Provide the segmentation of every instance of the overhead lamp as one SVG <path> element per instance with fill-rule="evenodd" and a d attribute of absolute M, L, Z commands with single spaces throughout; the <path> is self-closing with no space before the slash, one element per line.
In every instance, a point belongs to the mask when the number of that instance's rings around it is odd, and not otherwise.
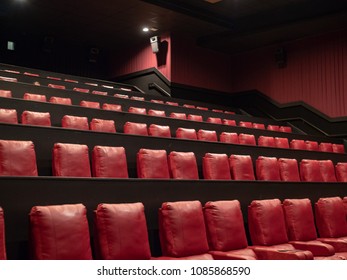
<path fill-rule="evenodd" d="M 141 30 L 144 32 L 149 32 L 149 28 L 147 27 L 145 27 Z"/>

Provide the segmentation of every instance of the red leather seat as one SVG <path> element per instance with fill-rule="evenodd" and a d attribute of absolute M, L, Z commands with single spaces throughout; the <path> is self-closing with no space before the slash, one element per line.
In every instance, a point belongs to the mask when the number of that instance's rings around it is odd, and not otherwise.
<path fill-rule="evenodd" d="M 89 108 L 100 109 L 100 104 L 99 102 L 95 102 L 82 100 L 80 103 L 80 106 Z"/>
<path fill-rule="evenodd" d="M 99 204 L 95 212 L 94 226 L 96 250 L 98 257 L 103 260 L 146 260 L 151 259 L 151 255 L 148 236 L 145 213 L 144 212 L 144 204 L 137 202 L 139 203 L 106 204 Z"/>
<path fill-rule="evenodd" d="M 83 130 L 89 130 L 88 118 L 87 117 L 73 116 L 69 115 L 65 115 L 62 119 L 62 127 L 65 128 Z"/>
<path fill-rule="evenodd" d="M 300 163 L 300 173 L 301 181 L 316 182 L 323 182 L 323 178 L 321 173 L 320 170 L 320 165 L 318 161 L 319 160 L 302 159 Z"/>
<path fill-rule="evenodd" d="M 195 180 L 199 179 L 197 164 L 195 154 L 192 152 L 181 152 L 171 151 L 168 157 L 168 161 L 171 177 L 175 179 L 180 179 Z"/>
<path fill-rule="evenodd" d="M 200 115 L 198 115 L 188 114 L 187 118 L 188 120 L 201 122 L 203 121 L 203 117 Z"/>
<path fill-rule="evenodd" d="M 229 114 L 235 114 L 235 112 L 231 111 L 224 111 L 224 113 Z"/>
<path fill-rule="evenodd" d="M 193 140 L 197 140 L 197 134 L 195 129 L 185 128 L 177 128 L 176 133 L 176 138 L 185 139 Z"/>
<path fill-rule="evenodd" d="M 22 124 L 30 125 L 47 126 L 51 126 L 51 122 L 50 113 L 48 112 L 37 112 L 27 111 L 23 111 L 22 116 L 21 114 Z"/>
<path fill-rule="evenodd" d="M 122 178 L 128 178 L 127 160 L 124 147 L 94 146 L 92 153 L 92 173 L 94 177 Z"/>
<path fill-rule="evenodd" d="M 312 141 L 306 140 L 305 142 L 306 148 L 306 150 L 315 151 L 319 151 L 319 146 L 317 141 Z"/>
<path fill-rule="evenodd" d="M 206 107 L 197 106 L 196 109 L 207 111 L 209 109 Z"/>
<path fill-rule="evenodd" d="M 258 180 L 273 181 L 280 181 L 280 175 L 278 161 L 276 157 L 269 157 L 259 156 L 256 161 L 256 170 L 257 178 Z"/>
<path fill-rule="evenodd" d="M 146 108 L 130 107 L 129 106 L 128 112 L 130 113 L 141 114 L 145 115 L 147 114 L 146 109 Z"/>
<path fill-rule="evenodd" d="M 202 160 L 202 166 L 204 179 L 215 180 L 229 180 L 231 179 L 229 163 L 228 157 L 226 154 L 206 153 Z"/>
<path fill-rule="evenodd" d="M 240 121 L 239 124 L 240 127 L 253 128 L 253 123 L 251 122 L 244 121 Z"/>
<path fill-rule="evenodd" d="M 47 100 L 45 95 L 38 94 L 26 93 L 25 93 L 23 97 L 24 100 L 29 100 L 33 101 L 46 102 Z"/>
<path fill-rule="evenodd" d="M 103 91 L 93 90 L 92 93 L 93 94 L 107 96 L 108 94 L 108 92 Z"/>
<path fill-rule="evenodd" d="M 347 196 L 343 198 L 343 201 L 346 215 L 346 220 L 347 218 Z"/>
<path fill-rule="evenodd" d="M 147 125 L 146 123 L 142 123 L 126 122 L 124 125 L 123 130 L 125 134 L 132 134 L 137 135 L 148 136 Z"/>
<path fill-rule="evenodd" d="M 118 93 L 114 94 L 114 97 L 125 99 L 129 99 L 129 96 L 125 94 L 116 94 Z"/>
<path fill-rule="evenodd" d="M 5 260 L 7 259 L 6 252 L 5 233 L 5 229 L 4 214 L 3 210 L 0 206 L 0 260 Z"/>
<path fill-rule="evenodd" d="M 15 82 L 17 82 L 17 79 L 16 78 L 12 78 L 3 76 L 0 76 L 0 81 Z"/>
<path fill-rule="evenodd" d="M 259 136 L 258 139 L 258 146 L 275 147 L 276 147 L 274 137 L 268 136 Z"/>
<path fill-rule="evenodd" d="M 129 98 L 132 100 L 143 101 L 145 101 L 145 98 L 143 97 L 133 96 Z"/>
<path fill-rule="evenodd" d="M 239 135 L 239 143 L 243 145 L 249 145 L 256 146 L 256 143 L 255 136 L 251 134 L 247 134 L 241 133 Z"/>
<path fill-rule="evenodd" d="M 195 105 L 188 104 L 184 104 L 183 107 L 188 108 L 192 108 L 192 109 L 196 108 Z"/>
<path fill-rule="evenodd" d="M 236 121 L 234 120 L 227 119 L 223 119 L 222 121 L 223 125 L 236 126 Z"/>
<path fill-rule="evenodd" d="M 207 122 L 212 123 L 218 124 L 222 124 L 222 119 L 220 118 L 212 117 L 208 117 L 207 120 Z"/>
<path fill-rule="evenodd" d="M 169 259 L 183 259 L 206 260 L 211 260 L 213 259 L 212 255 L 208 253 L 209 249 L 206 233 L 205 225 L 202 207 L 201 203 L 198 201 L 180 201 L 176 202 L 164 202 L 159 210 L 159 232 L 162 254 Z"/>
<path fill-rule="evenodd" d="M 256 260 L 257 257 L 253 250 L 248 247 L 246 234 L 244 226 L 244 222 L 239 201 L 237 200 L 230 200 L 228 201 L 221 201 L 207 202 L 204 207 L 204 216 L 205 218 L 207 235 L 209 243 L 210 251 L 213 255 L 215 259 L 221 259 Z"/>
<path fill-rule="evenodd" d="M 217 136 L 216 131 L 208 130 L 199 129 L 197 134 L 198 140 L 205 141 L 217 142 L 218 140 Z"/>
<path fill-rule="evenodd" d="M 319 145 L 319 150 L 323 152 L 333 152 L 333 150 L 332 143 L 322 142 Z"/>
<path fill-rule="evenodd" d="M 332 161 L 330 160 L 319 160 L 320 171 L 323 179 L 323 182 L 336 182 L 337 180 L 336 178 L 334 165 Z"/>
<path fill-rule="evenodd" d="M 153 116 L 162 117 L 166 117 L 166 115 L 165 111 L 160 110 L 156 110 L 150 109 L 148 111 L 148 115 Z"/>
<path fill-rule="evenodd" d="M 280 177 L 282 181 L 286 181 L 299 182 L 300 180 L 300 175 L 297 161 L 296 159 L 284 158 L 279 158 L 278 161 L 279 169 L 280 173 Z"/>
<path fill-rule="evenodd" d="M 52 96 L 49 101 L 51 103 L 59 104 L 68 105 L 72 105 L 72 103 L 71 98 L 67 98 L 59 97 Z"/>
<path fill-rule="evenodd" d="M 289 126 L 280 126 L 279 131 L 282 132 L 291 133 L 292 132 L 292 128 Z"/>
<path fill-rule="evenodd" d="M 229 157 L 229 161 L 231 173 L 231 179 L 236 180 L 255 180 L 253 164 L 252 159 L 250 155 L 232 155 Z"/>
<path fill-rule="evenodd" d="M 180 105 L 176 102 L 174 102 L 166 101 L 165 104 L 173 106 L 178 106 Z"/>
<path fill-rule="evenodd" d="M 227 143 L 235 144 L 239 144 L 239 138 L 237 133 L 227 132 L 222 132 L 220 135 L 220 142 Z"/>
<path fill-rule="evenodd" d="M 336 177 L 338 182 L 347 182 L 347 162 L 339 162 L 335 165 Z"/>
<path fill-rule="evenodd" d="M 47 79 L 56 80 L 61 81 L 62 79 L 58 77 L 48 76 L 47 75 Z"/>
<path fill-rule="evenodd" d="M 84 93 L 88 93 L 91 91 L 88 89 L 75 87 L 74 86 L 73 91 L 75 91 Z"/>
<path fill-rule="evenodd" d="M 79 144 L 54 143 L 53 152 L 52 166 L 53 176 L 72 177 L 91 177 L 90 164 L 88 146 Z"/>
<path fill-rule="evenodd" d="M 65 77 L 64 81 L 67 82 L 74 83 L 78 83 L 78 81 L 70 79 L 66 79 Z"/>
<path fill-rule="evenodd" d="M 102 105 L 102 109 L 106 110 L 115 111 L 122 111 L 122 106 L 117 104 L 111 104 L 105 103 Z"/>
<path fill-rule="evenodd" d="M 275 147 L 280 148 L 284 148 L 289 149 L 289 143 L 288 138 L 275 137 L 274 139 L 275 141 Z"/>
<path fill-rule="evenodd" d="M 253 123 L 253 128 L 258 129 L 265 129 L 265 125 L 260 123 Z"/>
<path fill-rule="evenodd" d="M 164 104 L 164 101 L 160 100 L 151 99 L 151 102 L 159 104 Z"/>
<path fill-rule="evenodd" d="M 301 150 L 306 150 L 306 145 L 304 140 L 298 139 L 295 139 L 291 140 L 290 144 L 290 148 L 292 149 Z"/>
<path fill-rule="evenodd" d="M 31 253 L 33 258 L 39 260 L 91 260 L 92 256 L 90 244 L 90 240 L 88 223 L 86 215 L 86 209 L 84 205 L 80 204 L 67 204 L 65 205 L 35 206 L 30 210 L 30 239 L 32 251 Z"/>
<path fill-rule="evenodd" d="M 16 109 L 0 109 L 0 122 L 5 123 L 18 124 L 18 120 L 17 113 Z"/>
<path fill-rule="evenodd" d="M 36 157 L 35 148 L 33 142 L 29 141 L 2 140 L 1 140 L 0 141 L 0 176 L 38 176 L 36 161 Z"/>
<path fill-rule="evenodd" d="M 213 112 L 222 113 L 223 113 L 223 110 L 219 109 L 212 109 Z"/>
<path fill-rule="evenodd" d="M 115 123 L 113 120 L 108 120 L 93 118 L 91 122 L 90 123 L 90 130 L 94 131 L 103 132 L 115 133 L 116 132 Z"/>
<path fill-rule="evenodd" d="M 283 210 L 279 199 L 272 199 L 268 200 L 253 200 L 248 207 L 248 223 L 250 235 L 252 242 L 252 247 L 255 250 L 259 259 L 294 259 L 298 260 L 313 259 L 313 254 L 309 251 L 305 251 L 297 250 L 293 245 L 288 243 L 289 242 L 287 234 Z M 268 247 L 271 251 L 256 252 L 257 248 L 264 249 Z M 274 250 L 278 251 L 274 255 Z"/>
<path fill-rule="evenodd" d="M 185 113 L 177 113 L 173 112 L 171 113 L 170 114 L 170 118 L 181 119 L 186 120 L 187 118 L 187 117 Z"/>
<path fill-rule="evenodd" d="M 276 125 L 267 125 L 267 130 L 274 131 L 280 131 L 280 126 Z"/>
<path fill-rule="evenodd" d="M 333 144 L 332 146 L 334 154 L 335 153 L 345 153 L 345 149 L 343 144 Z"/>
<path fill-rule="evenodd" d="M 320 198 L 315 204 L 315 217 L 316 225 L 319 235 L 318 240 L 328 244 L 332 245 L 337 253 L 345 252 L 347 255 L 347 223 L 346 214 L 343 201 L 340 197 L 328 197 L 324 198 Z"/>
<path fill-rule="evenodd" d="M 137 172 L 138 178 L 149 178 L 154 179 L 152 178 L 169 179 L 170 177 L 168 163 L 167 158 L 167 154 L 165 150 L 140 149 L 137 155 Z"/>
<path fill-rule="evenodd" d="M 49 84 L 48 83 L 48 87 L 58 89 L 65 89 L 67 88 L 63 85 Z"/>
<path fill-rule="evenodd" d="M 171 138 L 171 133 L 170 128 L 169 126 L 165 126 L 153 124 L 151 124 L 148 129 L 149 135 L 151 136 L 162 137 Z"/>
<path fill-rule="evenodd" d="M 35 73 L 25 72 L 22 74 L 29 76 L 35 77 L 39 77 L 39 74 Z"/>
<path fill-rule="evenodd" d="M 10 90 L 0 90 L 0 97 L 2 97 L 11 98 L 12 96 L 12 91 Z"/>
<path fill-rule="evenodd" d="M 288 236 L 290 243 L 294 245 L 298 249 L 311 251 L 315 259 L 345 259 L 346 256 L 340 253 L 335 254 L 334 247 L 330 245 L 317 240 L 317 236 L 311 202 L 309 199 L 285 199 L 283 202 L 283 208 Z"/>

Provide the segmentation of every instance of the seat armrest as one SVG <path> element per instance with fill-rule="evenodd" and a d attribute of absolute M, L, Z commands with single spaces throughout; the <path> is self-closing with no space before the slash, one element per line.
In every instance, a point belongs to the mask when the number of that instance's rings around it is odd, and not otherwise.
<path fill-rule="evenodd" d="M 313 255 L 310 251 L 296 250 L 280 250 L 272 248 L 256 246 L 250 246 L 250 247 L 256 254 L 259 260 L 313 260 Z"/>
<path fill-rule="evenodd" d="M 326 243 L 320 242 L 310 243 L 302 241 L 290 241 L 289 243 L 293 245 L 296 249 L 301 250 L 306 250 L 311 251 L 314 256 L 331 256 L 335 254 L 335 250 L 334 247 Z"/>
<path fill-rule="evenodd" d="M 255 258 L 250 256 L 237 254 L 233 254 L 232 252 L 212 251 L 209 251 L 209 252 L 213 257 L 214 260 L 255 260 Z"/>
<path fill-rule="evenodd" d="M 340 238 L 319 238 L 316 240 L 322 241 L 320 242 L 326 243 L 334 247 L 336 253 L 337 252 L 347 252 L 347 238 L 344 239 Z"/>

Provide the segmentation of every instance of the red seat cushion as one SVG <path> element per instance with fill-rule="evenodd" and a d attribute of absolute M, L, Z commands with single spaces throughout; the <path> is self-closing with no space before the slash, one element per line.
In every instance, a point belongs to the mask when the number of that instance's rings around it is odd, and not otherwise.
<path fill-rule="evenodd" d="M 231 178 L 234 180 L 255 180 L 253 165 L 252 159 L 251 156 L 247 155 L 231 155 L 229 159 L 230 166 L 231 172 Z"/>
<path fill-rule="evenodd" d="M 195 154 L 192 152 L 178 152 L 172 151 L 169 155 L 168 160 L 170 171 L 173 179 L 185 179 L 194 180 L 199 179 L 197 164 Z"/>
<path fill-rule="evenodd" d="M 278 162 L 277 158 L 273 157 L 269 157 L 259 156 L 256 161 L 256 170 L 257 178 L 258 180 L 273 181 L 280 181 L 280 176 Z"/>
<path fill-rule="evenodd" d="M 65 115 L 62 119 L 62 127 L 65 128 L 74 129 L 85 130 L 89 130 L 88 118 L 86 117 L 75 116 Z"/>
<path fill-rule="evenodd" d="M 117 104 L 112 104 L 104 103 L 102 107 L 102 109 L 106 110 L 117 111 L 122 111 L 122 106 Z"/>
<path fill-rule="evenodd" d="M 301 179 L 302 181 L 315 182 L 323 182 L 323 178 L 321 173 L 320 170 L 320 165 L 318 161 L 317 160 L 303 159 L 300 163 L 300 173 Z"/>
<path fill-rule="evenodd" d="M 330 160 L 319 160 L 319 165 L 321 174 L 324 182 L 336 182 L 337 180 L 335 174 L 335 170 L 333 162 Z"/>
<path fill-rule="evenodd" d="M 231 178 L 228 157 L 226 154 L 206 153 L 204 157 L 203 158 L 202 164 L 203 172 L 204 179 L 217 180 L 230 180 Z"/>
<path fill-rule="evenodd" d="M 347 162 L 338 162 L 335 167 L 337 180 L 339 182 L 347 182 Z"/>
<path fill-rule="evenodd" d="M 154 178 L 169 179 L 170 177 L 167 159 L 167 154 L 165 150 L 159 150 L 141 149 L 137 154 L 137 170 L 138 178 Z"/>
<path fill-rule="evenodd" d="M 148 136 L 147 125 L 146 123 L 142 123 L 126 122 L 124 125 L 123 129 L 125 134 L 132 134 L 137 135 Z"/>
<path fill-rule="evenodd" d="M 102 132 L 115 133 L 116 131 L 115 124 L 113 120 L 109 120 L 99 119 L 93 118 L 91 122 L 90 123 L 90 130 L 95 131 Z"/>
<path fill-rule="evenodd" d="M 49 101 L 51 103 L 59 104 L 68 105 L 72 105 L 72 102 L 70 98 L 65 98 L 52 96 Z"/>
<path fill-rule="evenodd" d="M 0 122 L 5 123 L 7 123 L 18 124 L 18 120 L 17 113 L 16 109 L 0 109 Z"/>
<path fill-rule="evenodd" d="M 132 113 L 141 114 L 147 115 L 146 108 L 130 107 L 129 106 L 128 112 Z"/>
<path fill-rule="evenodd" d="M 42 102 L 46 102 L 47 100 L 45 95 L 38 94 L 26 93 L 25 93 L 23 97 L 24 100 L 38 101 Z"/>
<path fill-rule="evenodd" d="M 165 111 L 160 110 L 156 110 L 150 109 L 148 111 L 148 115 L 153 116 L 162 117 L 166 117 L 166 115 Z"/>
<path fill-rule="evenodd" d="M 218 140 L 217 136 L 216 131 L 207 130 L 199 129 L 197 134 L 198 140 L 206 141 L 217 142 Z"/>
<path fill-rule="evenodd" d="M 152 136 L 162 137 L 171 138 L 171 133 L 170 128 L 169 126 L 165 126 L 159 125 L 151 124 L 148 129 L 149 135 Z"/>
<path fill-rule="evenodd" d="M 51 126 L 51 122 L 50 113 L 48 112 L 39 112 L 23 111 L 22 116 L 22 124 L 32 125 L 47 126 Z"/>
<path fill-rule="evenodd" d="M 187 119 L 189 120 L 202 122 L 203 121 L 203 117 L 200 115 L 198 115 L 188 114 Z"/>
<path fill-rule="evenodd" d="M 300 180 L 300 176 L 299 171 L 298 164 L 296 159 L 283 158 L 279 158 L 278 161 L 279 168 L 281 180 L 284 181 L 288 181 L 299 182 Z"/>
<path fill-rule="evenodd" d="M 239 138 L 237 133 L 227 132 L 222 132 L 220 135 L 220 142 L 234 144 L 239 144 Z"/>
<path fill-rule="evenodd" d="M 185 128 L 178 128 L 176 131 L 176 138 L 185 139 L 193 140 L 197 140 L 197 134 L 195 129 Z"/>
<path fill-rule="evenodd" d="M 274 147 L 276 146 L 274 137 L 268 136 L 259 136 L 258 139 L 258 146 Z"/>
<path fill-rule="evenodd" d="M 80 103 L 80 106 L 89 108 L 100 109 L 100 104 L 99 102 L 95 102 L 82 100 Z"/>
<path fill-rule="evenodd" d="M 241 133 L 239 135 L 239 143 L 245 145 L 251 145 L 255 146 L 256 144 L 255 136 L 251 134 L 247 134 Z"/>

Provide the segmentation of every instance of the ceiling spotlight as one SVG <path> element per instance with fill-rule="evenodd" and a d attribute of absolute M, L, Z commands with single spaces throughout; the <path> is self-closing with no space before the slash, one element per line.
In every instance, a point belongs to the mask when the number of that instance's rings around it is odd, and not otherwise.
<path fill-rule="evenodd" d="M 141 30 L 144 32 L 148 32 L 149 30 L 149 28 L 148 27 L 145 27 Z"/>

